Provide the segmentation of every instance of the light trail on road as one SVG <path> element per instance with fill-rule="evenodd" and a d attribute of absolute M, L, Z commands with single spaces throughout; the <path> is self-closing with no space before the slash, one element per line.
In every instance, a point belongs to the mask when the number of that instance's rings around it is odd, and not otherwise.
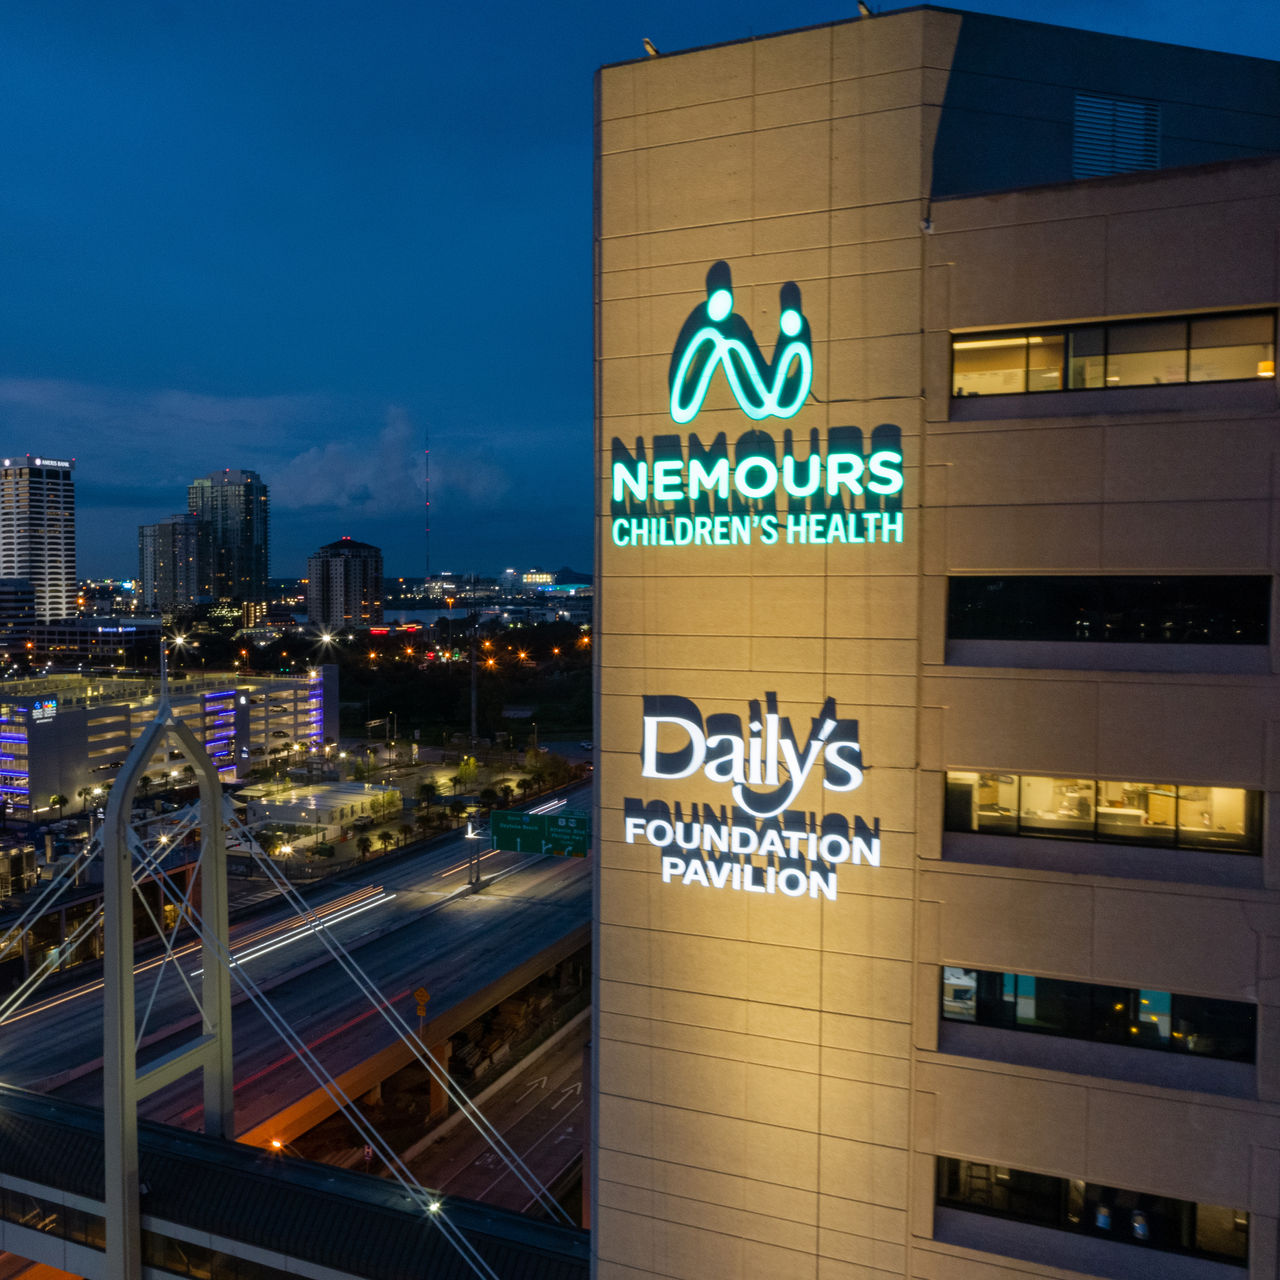
<path fill-rule="evenodd" d="M 317 910 L 307 917 L 295 917 L 300 923 L 283 937 L 262 942 L 252 947 L 233 950 L 230 967 L 235 967 L 259 956 L 275 951 L 312 936 L 322 927 L 326 928 L 395 899 L 397 894 L 379 890 L 366 900 L 338 911 Z M 203 973 L 203 969 L 197 969 L 188 975 L 194 977 Z"/>
<path fill-rule="evenodd" d="M 336 922 L 335 916 L 339 919 L 363 909 L 366 901 L 370 907 L 394 898 L 394 894 L 387 895 L 382 886 L 370 886 L 356 890 L 314 909 L 314 915 L 327 922 Z M 271 945 L 270 940 L 286 930 L 294 930 L 299 938 L 315 931 L 315 923 L 307 917 L 295 915 L 283 921 L 254 930 L 238 943 L 236 956 L 240 958 L 242 949 Z M 48 1010 L 100 992 L 104 986 L 103 980 L 95 980 L 58 995 L 36 1003 L 4 1020 L 5 1026 Z M 135 977 L 151 971 L 164 964 L 169 956 L 163 955 L 134 965 Z M 201 943 L 197 940 L 175 948 L 172 954 L 175 959 L 182 959 L 199 951 Z"/>

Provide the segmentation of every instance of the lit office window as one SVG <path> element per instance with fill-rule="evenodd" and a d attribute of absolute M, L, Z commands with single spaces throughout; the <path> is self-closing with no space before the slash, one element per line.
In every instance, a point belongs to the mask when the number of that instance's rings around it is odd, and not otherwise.
<path fill-rule="evenodd" d="M 1095 324 L 957 334 L 952 336 L 953 373 L 952 390 L 954 396 L 1000 395 L 1274 378 L 1275 316 L 1273 312 L 1240 312 L 1203 316 L 1166 317 Z"/>
<path fill-rule="evenodd" d="M 1120 843 L 1245 854 L 1261 853 L 1262 793 L 1234 787 L 1191 786 L 1145 781 L 1116 781 L 958 770 L 947 771 L 944 825 L 946 831 Z"/>
<path fill-rule="evenodd" d="M 1256 1060 L 1256 1006 L 1246 1003 L 1153 990 L 1109 986 L 1019 974 L 942 966 L 940 1016 L 947 1021 L 1231 1061 L 1251 1063 Z"/>
<path fill-rule="evenodd" d="M 971 1160 L 938 1157 L 936 1199 L 939 1206 L 990 1215 L 1158 1251 L 1189 1255 L 1245 1267 L 1248 1260 L 1249 1215 L 1246 1211 L 1086 1182 L 1082 1179 L 1061 1178 Z"/>

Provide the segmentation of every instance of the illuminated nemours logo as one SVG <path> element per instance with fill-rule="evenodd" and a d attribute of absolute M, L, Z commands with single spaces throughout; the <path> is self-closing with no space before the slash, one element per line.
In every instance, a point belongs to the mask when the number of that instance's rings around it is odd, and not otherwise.
<path fill-rule="evenodd" d="M 609 466 L 609 531 L 615 547 L 698 547 L 899 544 L 904 540 L 905 459 L 900 427 L 882 422 L 868 430 L 837 422 L 819 426 L 816 421 L 806 428 L 750 426 L 734 438 L 729 430 L 637 437 L 633 443 L 613 436 Z M 713 383 L 722 377 L 738 407 L 754 425 L 767 418 L 793 419 L 808 399 L 813 376 L 812 338 L 796 284 L 789 282 L 780 291 L 779 333 L 772 360 L 765 360 L 746 321 L 736 313 L 729 267 L 721 260 L 707 272 L 706 301 L 693 308 L 676 339 L 669 370 L 670 418 L 684 426 L 699 415 Z"/>
<path fill-rule="evenodd" d="M 694 701 L 678 696 L 644 697 L 640 752 L 642 777 L 669 784 L 700 775 L 704 785 L 728 789 L 709 801 L 624 799 L 624 838 L 628 844 L 644 842 L 660 850 L 663 883 L 836 900 L 836 868 L 845 863 L 880 864 L 879 822 L 834 811 L 817 815 L 800 807 L 804 793 L 820 780 L 821 792 L 841 794 L 857 790 L 864 776 L 857 721 L 838 716 L 834 699 L 827 699 L 802 738 L 779 709 L 775 694 L 748 703 L 746 718 L 726 712 L 704 716 Z"/>
<path fill-rule="evenodd" d="M 769 417 L 792 418 L 808 397 L 813 370 L 809 324 L 799 308 L 799 290 L 793 282 L 782 286 L 778 337 L 772 362 L 766 362 L 746 321 L 734 312 L 734 299 L 727 264 L 718 262 L 708 275 L 706 302 L 696 307 L 684 324 L 672 356 L 670 371 L 670 414 L 675 423 L 686 424 L 699 414 L 716 370 L 721 369 L 739 407 L 753 421 Z"/>

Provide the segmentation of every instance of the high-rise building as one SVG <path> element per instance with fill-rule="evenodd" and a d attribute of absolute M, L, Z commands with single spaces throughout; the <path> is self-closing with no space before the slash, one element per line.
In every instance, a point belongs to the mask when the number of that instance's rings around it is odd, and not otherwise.
<path fill-rule="evenodd" d="M 40 620 L 56 620 L 76 615 L 76 569 L 75 504 L 72 474 L 75 461 L 28 456 L 3 458 L 0 468 L 0 577 L 28 580 L 34 593 L 35 615 Z"/>
<path fill-rule="evenodd" d="M 188 505 L 191 513 L 208 525 L 211 545 L 213 594 L 218 598 L 234 601 L 255 601 L 268 599 L 269 503 L 268 488 L 255 471 L 225 469 L 194 480 L 188 490 Z"/>
<path fill-rule="evenodd" d="M 322 547 L 308 559 L 307 613 L 309 623 L 330 630 L 346 627 L 366 627 L 383 622 L 383 563 L 380 548 L 344 537 Z"/>
<path fill-rule="evenodd" d="M 597 773 L 592 1229 L 598 1280 L 784 1276 L 876 1278 L 1275 1276 L 1280 1196 L 1280 655 L 1274 579 L 1280 562 L 1275 345 L 1280 267 L 1280 68 L 1275 63 L 927 6 L 604 68 L 597 81 Z"/>
<path fill-rule="evenodd" d="M 206 601 L 211 597 L 213 572 L 211 525 L 193 513 L 173 515 L 158 523 L 139 527 L 139 602 L 143 609 L 166 611 Z"/>

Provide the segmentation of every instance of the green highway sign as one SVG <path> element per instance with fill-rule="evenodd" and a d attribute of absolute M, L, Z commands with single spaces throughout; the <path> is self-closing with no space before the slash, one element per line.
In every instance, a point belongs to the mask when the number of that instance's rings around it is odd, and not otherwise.
<path fill-rule="evenodd" d="M 591 842 L 591 816 L 587 810 L 564 810 L 550 814 L 504 811 L 493 811 L 490 816 L 491 841 L 498 849 L 512 852 L 550 854 L 585 857 Z"/>

